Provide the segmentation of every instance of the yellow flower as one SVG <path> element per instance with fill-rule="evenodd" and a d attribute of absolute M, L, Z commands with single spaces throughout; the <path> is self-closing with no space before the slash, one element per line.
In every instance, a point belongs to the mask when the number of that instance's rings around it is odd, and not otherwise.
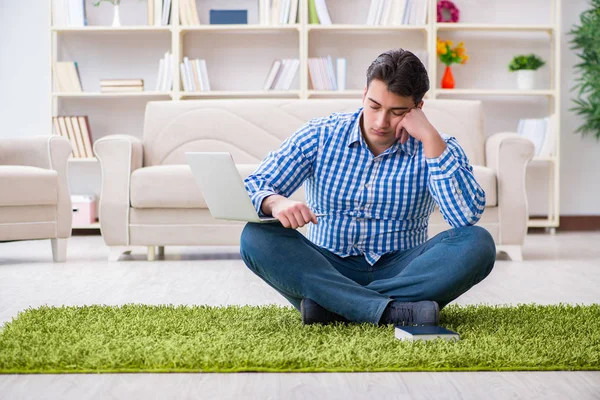
<path fill-rule="evenodd" d="M 458 47 L 459 48 L 465 47 L 464 46 L 464 42 L 460 41 L 462 42 L 459 42 Z"/>
<path fill-rule="evenodd" d="M 465 54 L 462 58 L 461 64 L 465 64 L 468 60 L 470 58 L 466 55 Z"/>
<path fill-rule="evenodd" d="M 465 55 L 466 49 L 465 49 L 462 47 L 458 47 L 456 48 L 456 52 L 460 58 L 461 57 L 464 55 Z"/>
<path fill-rule="evenodd" d="M 452 58 L 456 58 L 456 56 L 457 56 L 455 52 L 452 52 L 451 54 Z"/>
<path fill-rule="evenodd" d="M 448 40 L 447 39 L 446 44 L 451 47 L 453 46 L 453 42 L 450 40 Z"/>
<path fill-rule="evenodd" d="M 447 53 L 447 47 L 445 43 L 444 42 L 438 41 L 437 48 L 437 54 L 441 54 L 443 55 Z"/>

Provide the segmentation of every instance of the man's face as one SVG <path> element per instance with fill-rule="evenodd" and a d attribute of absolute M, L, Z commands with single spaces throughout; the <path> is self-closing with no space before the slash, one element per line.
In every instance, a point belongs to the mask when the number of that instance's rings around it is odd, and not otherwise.
<path fill-rule="evenodd" d="M 361 126 L 365 140 L 371 149 L 380 152 L 392 146 L 397 139 L 395 136 L 397 126 L 404 116 L 411 108 L 415 107 L 414 100 L 410 97 L 403 97 L 395 94 L 388 91 L 386 84 L 379 80 L 374 79 L 364 91 L 363 100 L 363 122 Z M 423 102 L 417 106 L 422 107 Z"/>

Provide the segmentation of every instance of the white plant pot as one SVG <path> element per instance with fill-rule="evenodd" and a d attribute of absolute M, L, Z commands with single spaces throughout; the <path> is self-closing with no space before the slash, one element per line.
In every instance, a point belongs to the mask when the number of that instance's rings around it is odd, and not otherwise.
<path fill-rule="evenodd" d="M 121 26 L 119 10 L 119 4 L 114 4 L 113 7 L 113 19 L 112 26 L 115 27 L 119 27 Z"/>
<path fill-rule="evenodd" d="M 516 70 L 517 76 L 517 85 L 518 89 L 525 90 L 530 90 L 534 89 L 535 85 L 535 70 Z"/>

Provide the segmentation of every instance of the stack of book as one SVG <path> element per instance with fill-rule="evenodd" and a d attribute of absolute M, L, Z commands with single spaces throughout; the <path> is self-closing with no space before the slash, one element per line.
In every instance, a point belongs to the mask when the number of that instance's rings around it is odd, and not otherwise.
<path fill-rule="evenodd" d="M 555 153 L 555 141 L 556 141 L 554 129 L 556 121 L 556 114 L 552 114 L 548 117 L 540 118 L 520 119 L 518 123 L 517 132 L 520 135 L 530 140 L 534 145 L 534 156 L 543 157 L 553 156 Z"/>
<path fill-rule="evenodd" d="M 371 4 L 369 10 L 366 25 L 425 25 L 427 20 L 427 12 L 429 0 L 371 0 Z"/>
<path fill-rule="evenodd" d="M 308 59 L 309 74 L 312 87 L 315 90 L 346 90 L 346 78 L 347 64 L 345 58 L 336 58 L 337 79 L 334 70 L 332 58 L 328 55 L 327 57 L 313 58 Z"/>
<path fill-rule="evenodd" d="M 316 24 L 331 25 L 332 23 L 325 0 L 308 0 L 309 22 L 311 24 Z"/>
<path fill-rule="evenodd" d="M 60 92 L 82 92 L 82 87 L 78 69 L 77 63 L 72 61 L 65 61 L 56 63 L 53 70 L 55 91 Z"/>
<path fill-rule="evenodd" d="M 163 58 L 161 58 L 159 62 L 158 75 L 155 90 L 162 92 L 167 92 L 171 90 L 173 85 L 173 67 L 174 61 L 173 56 L 170 52 L 166 52 Z"/>
<path fill-rule="evenodd" d="M 52 20 L 53 26 L 62 27 L 82 27 L 87 25 L 85 6 L 85 2 L 82 0 L 54 0 L 52 3 Z"/>
<path fill-rule="evenodd" d="M 299 59 L 284 59 L 282 60 L 275 60 L 267 77 L 263 89 L 266 90 L 289 90 L 299 67 L 300 63 Z"/>
<path fill-rule="evenodd" d="M 71 143 L 73 150 L 71 157 L 74 158 L 94 158 L 92 146 L 93 142 L 89 122 L 87 116 L 58 116 L 53 118 L 54 134 L 62 136 L 68 139 Z"/>
<path fill-rule="evenodd" d="M 210 91 L 210 85 L 207 70 L 207 65 L 205 59 L 195 59 L 190 61 L 188 57 L 184 57 L 183 61 L 180 65 L 181 79 L 183 88 L 185 92 Z"/>
<path fill-rule="evenodd" d="M 196 0 L 180 0 L 179 5 L 180 23 L 183 25 L 199 25 L 200 23 L 196 4 Z"/>
<path fill-rule="evenodd" d="M 144 83 L 142 79 L 101 79 L 100 82 L 100 89 L 101 93 L 128 92 L 140 92 L 144 91 Z"/>
<path fill-rule="evenodd" d="M 298 15 L 299 0 L 279 0 L 275 1 L 265 0 L 259 0 L 259 23 L 262 25 L 279 25 L 296 24 Z"/>
<path fill-rule="evenodd" d="M 172 4 L 172 0 L 148 0 L 147 7 L 148 13 L 148 25 L 156 25 L 154 26 L 168 25 L 171 19 Z"/>

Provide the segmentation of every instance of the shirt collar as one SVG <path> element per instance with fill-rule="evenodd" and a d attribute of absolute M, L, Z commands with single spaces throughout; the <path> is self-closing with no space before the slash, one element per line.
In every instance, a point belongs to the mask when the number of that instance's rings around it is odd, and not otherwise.
<path fill-rule="evenodd" d="M 363 108 L 361 107 L 358 111 L 355 118 L 355 122 L 352 126 L 350 132 L 348 136 L 346 145 L 349 147 L 353 144 L 358 142 L 362 144 L 366 147 L 367 145 L 361 132 L 360 123 L 361 119 L 363 115 Z M 401 150 L 411 156 L 415 154 L 419 145 L 419 143 L 414 137 L 410 136 L 406 143 L 402 144 L 397 141 L 392 145 L 390 149 L 386 150 L 386 153 L 392 153 Z"/>

